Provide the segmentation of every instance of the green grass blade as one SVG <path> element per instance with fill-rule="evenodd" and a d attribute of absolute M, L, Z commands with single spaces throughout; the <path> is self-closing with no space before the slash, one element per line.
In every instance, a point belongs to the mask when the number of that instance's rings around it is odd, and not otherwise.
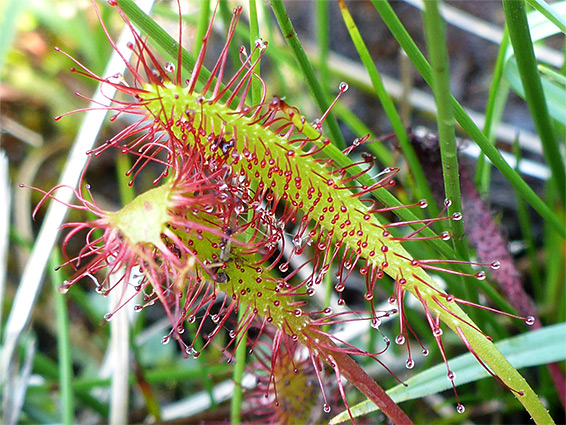
<path fill-rule="evenodd" d="M 542 64 L 538 64 L 538 70 L 544 74 L 550 77 L 563 86 L 566 86 L 566 76 L 557 72 L 550 68 Z"/>
<path fill-rule="evenodd" d="M 553 128 L 544 94 L 535 56 L 527 19 L 524 0 L 502 0 L 510 39 L 513 48 L 525 94 L 525 98 L 543 147 L 543 151 L 547 162 L 552 171 L 552 177 L 556 182 L 562 203 L 564 203 L 566 198 L 564 191 L 566 187 L 566 172 L 562 156 L 553 133 Z"/>
<path fill-rule="evenodd" d="M 483 131 L 492 145 L 495 141 L 495 130 L 501 118 L 509 92 L 509 87 L 506 83 L 503 77 L 506 52 L 509 44 L 509 40 L 506 28 L 498 52 L 498 53 L 489 92 L 485 115 L 485 122 Z M 491 165 L 486 159 L 483 153 L 479 156 L 476 169 L 475 182 L 478 190 L 482 196 L 489 192 L 491 178 Z"/>
<path fill-rule="evenodd" d="M 397 111 L 394 104 L 386 90 L 378 70 L 356 25 L 343 0 L 340 0 L 339 3 L 343 19 L 358 53 L 369 75 L 376 93 L 393 128 L 395 134 L 402 149 L 410 171 L 414 175 L 414 180 L 417 184 L 413 189 L 415 196 L 424 199 L 429 199 L 432 204 L 433 197 L 426 177 L 414 150 L 408 139 L 408 136 L 400 116 Z M 431 215 L 437 215 L 438 210 L 431 205 Z"/>
<path fill-rule="evenodd" d="M 0 8 L 0 12 L 2 12 L 3 16 L 0 20 L 0 27 L 2 32 L 2 36 L 0 36 L 0 73 L 2 72 L 7 54 L 11 47 L 16 31 L 16 26 L 19 21 L 19 15 L 24 9 L 29 0 L 12 0 L 4 3 Z"/>
<path fill-rule="evenodd" d="M 452 96 L 452 102 L 456 119 L 468 134 L 478 145 L 485 155 L 490 159 L 493 164 L 513 186 L 524 199 L 547 221 L 552 225 L 562 238 L 566 239 L 566 227 L 563 223 L 505 160 L 496 148 L 490 144 L 487 138 L 472 120 L 459 103 Z M 400 21 L 387 1 L 379 0 L 370 0 L 394 36 L 419 72 L 430 86 L 432 85 L 432 69 Z"/>
<path fill-rule="evenodd" d="M 284 4 L 282 0 L 271 0 L 271 6 L 284 37 L 295 56 L 295 58 L 303 76 L 313 94 L 314 98 L 321 113 L 325 113 L 328 108 L 329 104 L 320 85 L 309 60 L 304 50 L 289 18 Z M 332 113 L 329 113 L 325 120 L 325 122 L 330 132 L 334 144 L 342 150 L 347 146 L 341 133 L 336 119 Z"/>
<path fill-rule="evenodd" d="M 260 54 L 259 50 L 254 51 L 255 47 L 255 42 L 260 38 L 257 7 L 256 4 L 256 0 L 249 0 L 249 39 L 250 51 L 253 52 L 252 57 L 252 64 L 259 58 Z M 261 102 L 262 90 L 261 81 L 257 78 L 252 79 L 251 96 L 251 104 L 255 105 Z M 254 68 L 254 73 L 260 76 L 260 62 Z"/>
<path fill-rule="evenodd" d="M 566 338 L 566 323 L 561 323 L 543 328 L 501 341 L 495 345 L 509 360 L 516 369 L 542 365 L 554 362 L 566 360 L 566 352 L 563 346 L 563 342 Z M 387 391 L 393 400 L 398 403 L 434 394 L 451 388 L 451 384 L 446 377 L 446 366 L 441 363 L 406 380 L 407 387 L 399 385 Z M 460 385 L 479 380 L 490 376 L 486 370 L 480 365 L 470 352 L 450 360 L 450 368 L 456 375 L 455 385 Z M 353 416 L 359 417 L 378 409 L 371 401 L 365 401 L 351 408 Z M 349 420 L 348 412 L 343 412 L 331 420 L 330 424 L 337 424 Z"/>
<path fill-rule="evenodd" d="M 210 10 L 210 0 L 201 0 L 199 14 L 194 43 L 193 52 L 196 55 L 200 50 L 209 24 Z"/>
<path fill-rule="evenodd" d="M 50 258 L 49 274 L 53 287 L 57 328 L 57 336 L 58 358 L 60 395 L 62 414 L 62 423 L 66 425 L 71 425 L 75 423 L 74 414 L 75 409 L 74 400 L 74 394 L 72 386 L 73 368 L 72 364 L 71 347 L 69 328 L 69 320 L 67 306 L 67 300 L 64 295 L 59 292 L 58 288 L 62 280 L 61 275 L 55 272 L 55 268 L 63 262 L 57 249 L 53 253 Z"/>
<path fill-rule="evenodd" d="M 316 38 L 320 54 L 318 64 L 318 71 L 320 78 L 322 89 L 327 99 L 329 98 L 330 94 L 328 89 L 329 87 L 329 74 L 327 61 L 324 59 L 328 57 L 330 50 L 330 33 L 329 14 L 329 2 L 323 1 L 315 1 L 316 21 Z"/>
<path fill-rule="evenodd" d="M 235 363 L 232 375 L 232 379 L 234 383 L 234 388 L 230 408 L 230 421 L 233 425 L 241 423 L 241 416 L 243 396 L 243 389 L 241 384 L 246 365 L 247 343 L 247 333 L 244 332 L 239 340 L 235 355 Z M 254 51 L 255 45 L 255 41 L 260 38 L 256 0 L 249 0 L 249 42 L 251 51 L 254 52 L 252 56 L 252 64 L 259 56 L 259 51 Z M 251 101 L 254 105 L 261 101 L 262 91 L 261 83 L 258 78 L 252 81 L 251 97 Z M 243 323 L 248 310 L 244 309 L 240 309 L 238 316 L 238 323 Z M 255 72 L 259 77 L 260 69 L 259 62 L 255 68 Z"/>
<path fill-rule="evenodd" d="M 245 331 L 238 342 L 238 346 L 236 350 L 234 370 L 232 375 L 234 383 L 234 390 L 231 401 L 231 405 L 230 420 L 231 424 L 237 424 L 241 423 L 241 409 L 242 405 L 243 389 L 241 385 L 242 379 L 245 371 L 247 348 L 247 334 Z M 238 315 L 238 323 L 243 323 L 243 321 L 248 312 L 246 309 L 240 309 Z"/>
<path fill-rule="evenodd" d="M 566 20 L 559 14 L 554 10 L 553 6 L 549 4 L 543 0 L 527 0 L 527 3 L 539 12 L 560 29 L 560 31 L 566 34 Z"/>
<path fill-rule="evenodd" d="M 375 134 L 372 131 L 357 115 L 339 102 L 333 107 L 337 115 L 345 125 L 349 127 L 352 132 L 358 137 L 362 137 L 369 134 L 370 138 L 366 144 L 368 148 L 376 158 L 380 161 L 382 165 L 386 166 L 394 163 L 394 157 L 390 149 L 379 141 Z"/>

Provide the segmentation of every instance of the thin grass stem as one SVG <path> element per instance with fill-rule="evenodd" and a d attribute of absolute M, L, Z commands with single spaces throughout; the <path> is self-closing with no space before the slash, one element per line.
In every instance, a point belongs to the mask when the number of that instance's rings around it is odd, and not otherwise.
<path fill-rule="evenodd" d="M 230 420 L 231 424 L 237 424 L 241 423 L 241 413 L 243 393 L 243 389 L 241 385 L 242 379 L 245 371 L 247 348 L 247 332 L 242 332 L 235 356 L 235 363 L 232 377 L 234 384 L 234 388 L 231 403 Z M 245 318 L 246 309 L 240 308 L 238 315 L 238 323 L 242 323 Z"/>
<path fill-rule="evenodd" d="M 319 57 L 318 66 L 317 66 L 322 89 L 327 100 L 329 99 L 329 77 L 328 64 L 326 58 L 328 57 L 330 50 L 330 40 L 329 31 L 330 27 L 329 4 L 331 3 L 324 1 L 317 1 L 315 4 L 316 34 L 316 38 L 318 47 L 320 53 Z"/>
<path fill-rule="evenodd" d="M 56 266 L 62 262 L 61 257 L 57 250 L 54 250 L 49 260 L 50 267 L 49 268 L 50 279 L 52 283 L 55 305 L 55 310 L 57 330 L 58 366 L 62 421 L 63 424 L 68 425 L 75 423 L 75 413 L 74 392 L 71 384 L 73 376 L 73 372 L 69 326 L 69 322 L 67 306 L 67 301 L 63 294 L 59 293 L 58 289 L 61 276 L 54 271 Z"/>
<path fill-rule="evenodd" d="M 485 120 L 483 132 L 492 145 L 495 141 L 495 130 L 500 119 L 504 108 L 509 90 L 509 86 L 503 78 L 505 56 L 509 43 L 507 29 L 505 29 L 498 53 L 489 90 L 488 100 L 486 105 Z M 481 153 L 477 162 L 475 179 L 476 187 L 482 196 L 486 195 L 489 191 L 491 176 L 491 165 L 487 160 L 485 155 Z"/>
<path fill-rule="evenodd" d="M 554 9 L 552 5 L 543 0 L 527 0 L 527 3 L 539 12 L 555 25 L 566 35 L 566 20 L 558 13 Z"/>
<path fill-rule="evenodd" d="M 566 200 L 566 195 L 563 191 L 566 187 L 566 173 L 564 161 L 553 133 L 553 127 L 538 70 L 525 9 L 526 5 L 524 0 L 503 0 L 503 4 L 509 36 L 515 56 L 527 104 L 542 144 L 545 158 L 552 172 L 552 179 L 555 180 L 560 199 L 563 204 Z"/>
<path fill-rule="evenodd" d="M 249 0 L 248 4 L 249 6 L 249 30 L 250 28 L 249 37 L 250 51 L 253 52 L 251 63 L 255 63 L 260 54 L 259 50 L 255 49 L 255 42 L 260 38 L 257 7 L 256 0 Z M 255 78 L 252 80 L 251 93 L 251 104 L 255 105 L 261 102 L 262 88 L 259 78 Z M 254 73 L 260 76 L 260 63 L 258 62 L 254 68 Z"/>
<path fill-rule="evenodd" d="M 314 97 L 316 103 L 321 113 L 325 113 L 329 105 L 326 99 L 323 91 L 310 62 L 303 48 L 286 10 L 285 6 L 282 0 L 271 0 L 271 6 L 284 37 L 292 51 L 303 76 Z M 332 113 L 329 113 L 326 118 L 325 123 L 331 134 L 333 143 L 342 150 L 347 146 L 341 133 L 336 119 Z"/>
<path fill-rule="evenodd" d="M 194 44 L 193 49 L 193 53 L 197 55 L 200 50 L 209 24 L 210 10 L 210 0 L 200 0 L 200 7 L 198 19 L 198 23 L 196 29 Z"/>
<path fill-rule="evenodd" d="M 451 204 L 448 208 L 449 215 L 462 211 L 462 206 L 460 189 L 458 157 L 455 134 L 455 122 L 451 100 L 450 89 L 450 78 L 448 56 L 446 44 L 445 23 L 440 14 L 438 0 L 429 0 L 425 2 L 424 22 L 427 47 L 432 69 L 432 88 L 434 95 L 437 112 L 437 124 L 446 198 L 450 200 Z M 459 257 L 467 261 L 469 260 L 469 256 L 463 221 L 450 221 L 454 247 Z"/>

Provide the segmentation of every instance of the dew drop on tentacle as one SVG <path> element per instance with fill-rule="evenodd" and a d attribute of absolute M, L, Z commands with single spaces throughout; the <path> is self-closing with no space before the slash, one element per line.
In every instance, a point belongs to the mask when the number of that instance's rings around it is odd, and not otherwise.
<path fill-rule="evenodd" d="M 525 323 L 529 326 L 530 326 L 534 325 L 535 321 L 535 317 L 533 316 L 527 316 L 525 319 Z"/>
<path fill-rule="evenodd" d="M 459 212 L 455 212 L 452 216 L 452 220 L 454 221 L 458 221 L 462 220 L 462 216 L 463 217 L 461 213 Z"/>
<path fill-rule="evenodd" d="M 260 49 L 260 51 L 262 51 L 266 49 L 268 44 L 267 42 L 260 38 L 259 38 L 255 40 L 254 44 L 256 48 Z"/>
<path fill-rule="evenodd" d="M 458 404 L 456 409 L 458 413 L 460 413 L 461 414 L 465 412 L 465 408 L 462 404 Z"/>
<path fill-rule="evenodd" d="M 349 85 L 345 82 L 341 82 L 339 85 L 339 89 L 341 93 L 342 93 L 346 92 L 349 88 Z"/>
<path fill-rule="evenodd" d="M 330 413 L 331 409 L 331 407 L 327 404 L 325 403 L 323 407 L 323 411 L 326 413 Z"/>
<path fill-rule="evenodd" d="M 400 334 L 396 337 L 395 341 L 397 345 L 403 345 L 405 342 L 405 337 L 401 334 Z"/>
<path fill-rule="evenodd" d="M 381 320 L 378 318 L 372 318 L 370 324 L 371 322 L 371 327 L 375 329 L 379 329 L 379 328 L 381 324 Z"/>
<path fill-rule="evenodd" d="M 161 341 L 163 345 L 164 344 L 168 344 L 170 340 L 170 337 L 168 336 L 164 336 Z"/>
<path fill-rule="evenodd" d="M 501 265 L 502 264 L 498 261 L 493 261 L 490 265 L 490 266 L 492 270 L 496 270 L 500 269 Z"/>
<path fill-rule="evenodd" d="M 414 359 L 410 358 L 406 361 L 405 367 L 406 366 L 407 369 L 413 369 L 415 365 Z"/>
<path fill-rule="evenodd" d="M 441 233 L 441 236 L 442 240 L 447 241 L 451 239 L 451 235 L 450 232 L 446 231 L 445 231 Z"/>
<path fill-rule="evenodd" d="M 478 280 L 485 280 L 486 278 L 486 273 L 482 271 L 478 272 L 475 275 Z"/>

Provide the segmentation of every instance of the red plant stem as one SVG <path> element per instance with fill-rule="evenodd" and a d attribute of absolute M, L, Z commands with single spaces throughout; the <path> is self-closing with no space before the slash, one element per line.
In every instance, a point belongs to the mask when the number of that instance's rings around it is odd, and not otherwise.
<path fill-rule="evenodd" d="M 319 334 L 316 336 L 320 339 L 328 339 L 318 346 L 325 355 L 320 357 L 331 366 L 329 359 L 332 359 L 338 366 L 342 375 L 351 383 L 353 384 L 365 395 L 396 425 L 413 424 L 411 420 L 403 411 L 389 396 L 378 383 L 367 374 L 348 354 L 341 352 L 339 348 L 328 338 Z M 324 347 L 325 345 L 335 347 L 335 351 Z"/>

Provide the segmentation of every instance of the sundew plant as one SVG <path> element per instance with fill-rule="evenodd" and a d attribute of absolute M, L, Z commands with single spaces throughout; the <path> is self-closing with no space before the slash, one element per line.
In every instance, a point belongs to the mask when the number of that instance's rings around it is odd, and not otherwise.
<path fill-rule="evenodd" d="M 93 3 L 89 13 L 97 20 L 123 71 L 107 74 L 94 70 L 62 43 L 54 49 L 71 67 L 72 77 L 99 84 L 96 94 L 76 93 L 88 104 L 55 117 L 58 124 L 94 112 L 109 112 L 109 131 L 84 153 L 78 185 L 64 181 L 52 189 L 27 185 L 42 195 L 33 213 L 38 216 L 45 204 L 64 205 L 73 217 L 62 225 L 61 252 L 52 276 L 59 293 L 76 299 L 111 332 L 112 373 L 109 408 L 96 400 L 95 384 L 72 377 L 73 354 L 61 337 L 59 378 L 64 422 L 73 423 L 80 415 L 74 400 L 97 411 L 99 420 L 117 423 L 140 420 L 140 412 L 158 421 L 187 416 L 194 422 L 306 423 L 389 422 L 400 424 L 434 420 L 427 397 L 441 392 L 443 421 L 481 420 L 481 403 L 498 398 L 510 415 L 540 424 L 552 423 L 564 393 L 563 351 L 554 341 L 562 335 L 563 304 L 551 303 L 541 312 L 537 303 L 545 289 L 526 290 L 486 202 L 492 169 L 517 192 L 522 229 L 532 250 L 526 274 L 562 297 L 563 269 L 539 270 L 526 203 L 534 209 L 546 225 L 546 255 L 555 249 L 558 265 L 564 260 L 564 145 L 564 104 L 554 101 L 553 90 L 564 90 L 563 69 L 537 68 L 532 42 L 542 39 L 533 23 L 536 18 L 557 32 L 564 31 L 563 9 L 534 1 L 527 21 L 526 2 L 504 0 L 505 27 L 493 73 L 482 131 L 451 94 L 447 40 L 441 2 L 426 1 L 421 14 L 425 49 L 418 48 L 388 2 L 380 0 L 363 3 L 311 3 L 317 38 L 317 47 L 304 49 L 286 9 L 292 2 L 164 2 L 149 16 L 129 0 Z M 434 115 L 429 131 L 416 130 L 402 113 L 403 101 L 394 104 L 351 10 L 372 10 L 372 19 L 381 20 L 429 87 Z M 525 97 L 549 172 L 547 196 L 543 201 L 508 163 L 493 143 L 510 88 Z M 336 11 L 362 64 L 355 71 L 369 77 L 370 88 L 359 75 L 340 70 L 331 59 L 329 9 Z M 108 158 L 116 159 L 121 206 L 113 208 L 99 195 L 102 183 L 89 170 Z M 386 113 L 390 134 L 374 135 L 351 106 L 364 89 L 381 104 L 364 117 Z M 462 163 L 456 139 L 456 122 L 480 153 L 473 167 Z M 103 313 L 87 305 L 107 297 L 111 306 Z M 119 21 L 130 40 L 125 43 L 110 30 Z M 546 365 L 525 380 L 518 367 Z M 218 396 L 221 386 L 228 385 L 229 406 Z M 188 398 L 187 404 L 165 406 L 180 395 Z M 163 356 L 163 373 L 151 369 L 160 363 L 156 356 Z"/>

